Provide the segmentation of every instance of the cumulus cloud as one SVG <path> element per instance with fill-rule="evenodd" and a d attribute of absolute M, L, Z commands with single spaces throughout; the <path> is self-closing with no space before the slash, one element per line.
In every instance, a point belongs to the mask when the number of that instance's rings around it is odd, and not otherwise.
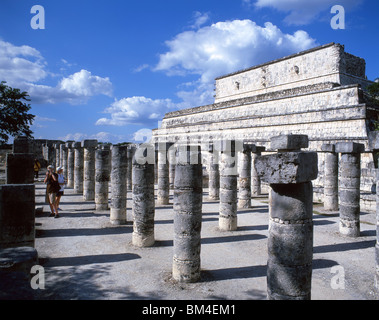
<path fill-rule="evenodd" d="M 183 76 L 194 74 L 199 76 L 198 80 L 193 82 L 193 90 L 181 90 L 177 94 L 184 101 L 177 106 L 182 107 L 194 106 L 212 102 L 214 79 L 219 76 L 304 50 L 308 49 L 317 45 L 316 41 L 307 32 L 299 30 L 291 34 L 284 33 L 276 26 L 270 22 L 265 23 L 264 26 L 259 26 L 253 21 L 247 19 L 219 22 L 194 30 L 182 32 L 166 43 L 169 50 L 165 53 L 160 55 L 159 61 L 154 70 L 164 72 L 168 75 L 178 75 Z"/>
<path fill-rule="evenodd" d="M 93 134 L 82 133 L 78 132 L 79 133 L 70 133 L 64 136 L 58 137 L 58 140 L 67 141 L 72 140 L 77 141 L 81 141 L 87 139 L 95 139 L 99 141 L 100 142 L 102 142 L 107 143 L 105 142 L 118 143 L 125 142 L 130 140 L 130 137 L 127 137 L 122 135 L 118 135 L 107 132 L 100 132 Z"/>
<path fill-rule="evenodd" d="M 341 0 L 337 2 L 334 0 L 306 0 L 308 1 L 300 0 L 255 0 L 254 5 L 259 8 L 268 7 L 273 8 L 280 11 L 288 13 L 284 21 L 289 24 L 298 25 L 304 25 L 309 23 L 316 19 L 322 12 L 329 11 L 333 5 L 338 4 L 344 6 L 346 10 L 353 8 L 363 2 L 363 0 Z M 246 3 L 247 2 L 253 3 L 253 0 L 242 0 Z"/>
<path fill-rule="evenodd" d="M 30 81 L 32 82 L 41 80 L 47 76 L 46 63 L 38 50 L 26 45 L 20 46 L 16 46 L 8 42 L 0 40 L 0 79 L 1 79 L 13 84 L 22 81 Z"/>
<path fill-rule="evenodd" d="M 278 27 L 269 22 L 265 23 L 263 27 L 250 20 L 235 20 L 231 21 L 220 22 L 199 29 L 195 31 L 187 31 L 179 34 L 173 39 L 166 42 L 169 51 L 161 55 L 155 70 L 161 70 L 167 72 L 168 75 L 181 75 L 196 74 L 200 75 L 201 83 L 208 83 L 213 81 L 215 77 L 243 68 L 245 68 L 292 53 L 307 49 L 315 45 L 315 40 L 310 37 L 307 32 L 299 30 L 292 34 L 283 33 Z"/>
<path fill-rule="evenodd" d="M 250 20 L 237 20 L 221 22 L 201 27 L 209 19 L 208 14 L 194 13 L 194 22 L 190 30 L 180 33 L 166 43 L 168 51 L 159 56 L 159 60 L 153 71 L 159 71 L 164 72 L 168 75 L 178 75 L 182 76 L 195 75 L 197 79 L 180 85 L 176 94 L 181 102 L 175 103 L 170 99 L 153 99 L 141 96 L 129 97 L 114 101 L 104 112 L 111 116 L 100 118 L 95 125 L 109 125 L 120 126 L 133 123 L 149 126 L 162 119 L 165 113 L 175 110 L 208 104 L 214 102 L 213 91 L 215 78 L 222 75 L 307 49 L 316 45 L 316 41 L 305 31 L 299 30 L 291 34 L 284 33 L 276 26 L 269 22 L 261 26 Z"/>
<path fill-rule="evenodd" d="M 140 124 L 155 123 L 164 116 L 165 113 L 174 109 L 175 105 L 170 99 L 153 99 L 141 96 L 135 96 L 133 97 L 123 98 L 119 100 L 115 100 L 110 106 L 104 110 L 104 113 L 108 113 L 112 116 L 109 118 L 101 118 L 97 120 L 96 125 L 107 125 L 122 126 L 128 124 Z"/>
<path fill-rule="evenodd" d="M 0 79 L 6 81 L 8 85 L 16 87 L 28 92 L 33 103 L 52 103 L 65 102 L 79 104 L 84 103 L 91 97 L 99 94 L 110 96 L 112 95 L 112 84 L 109 78 L 104 78 L 91 74 L 91 72 L 83 69 L 79 71 L 61 79 L 56 86 L 43 85 L 38 82 L 53 74 L 46 70 L 47 66 L 46 62 L 38 50 L 29 46 L 16 46 L 8 42 L 0 40 Z M 61 61 L 68 65 L 67 61 L 63 59 Z"/>

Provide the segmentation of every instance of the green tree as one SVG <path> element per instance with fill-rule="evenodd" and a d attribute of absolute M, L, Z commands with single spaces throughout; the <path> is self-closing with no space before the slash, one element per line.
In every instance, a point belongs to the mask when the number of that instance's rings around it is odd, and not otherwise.
<path fill-rule="evenodd" d="M 374 82 L 374 83 L 367 87 L 368 93 L 377 101 L 375 102 L 379 102 L 379 82 Z"/>
<path fill-rule="evenodd" d="M 31 101 L 27 92 L 22 92 L 18 89 L 7 86 L 5 80 L 0 83 L 0 144 L 6 143 L 10 136 L 15 136 L 21 134 L 31 137 L 33 132 L 29 129 L 32 124 L 35 116 L 27 112 L 32 108 L 28 102 Z"/>

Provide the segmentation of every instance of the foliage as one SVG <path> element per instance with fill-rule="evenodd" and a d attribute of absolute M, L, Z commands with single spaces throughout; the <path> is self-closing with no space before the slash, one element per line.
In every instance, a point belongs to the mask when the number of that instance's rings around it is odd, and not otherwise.
<path fill-rule="evenodd" d="M 35 116 L 27 112 L 31 109 L 30 103 L 26 103 L 30 101 L 28 92 L 22 92 L 18 89 L 7 86 L 5 80 L 0 83 L 0 144 L 8 142 L 9 136 L 15 136 L 21 134 L 31 137 L 33 132 L 29 129 L 32 124 Z"/>

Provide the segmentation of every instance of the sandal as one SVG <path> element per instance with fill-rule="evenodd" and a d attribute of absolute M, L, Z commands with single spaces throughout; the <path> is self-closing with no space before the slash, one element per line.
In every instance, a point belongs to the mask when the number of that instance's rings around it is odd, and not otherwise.
<path fill-rule="evenodd" d="M 57 214 L 53 217 L 55 218 L 59 218 L 59 214 Z"/>

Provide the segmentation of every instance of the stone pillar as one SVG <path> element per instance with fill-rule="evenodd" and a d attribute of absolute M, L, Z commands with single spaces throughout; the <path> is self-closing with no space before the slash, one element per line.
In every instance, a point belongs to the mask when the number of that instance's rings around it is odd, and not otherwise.
<path fill-rule="evenodd" d="M 172 145 L 171 145 L 167 152 L 167 156 L 169 169 L 169 189 L 174 189 L 175 172 L 176 164 L 176 145 L 174 144 Z"/>
<path fill-rule="evenodd" d="M 75 142 L 73 143 L 74 153 L 74 187 L 75 193 L 83 193 L 83 168 L 84 164 L 83 149 L 81 145 L 81 142 Z"/>
<path fill-rule="evenodd" d="M 110 146 L 105 145 L 95 151 L 95 206 L 97 211 L 105 210 L 109 210 L 108 203 L 108 196 L 109 192 L 108 192 L 110 177 Z"/>
<path fill-rule="evenodd" d="M 98 144 L 97 140 L 82 140 L 82 146 L 84 149 L 83 158 L 84 156 L 83 177 L 83 199 L 86 201 L 95 200 L 95 151 Z"/>
<path fill-rule="evenodd" d="M 311 298 L 311 293 L 313 242 L 313 223 L 312 219 L 313 201 L 313 190 L 311 180 L 317 179 L 318 171 L 318 161 L 316 152 L 301 152 L 300 148 L 308 148 L 308 137 L 303 135 L 284 135 L 271 138 L 271 149 L 278 149 L 278 153 L 259 157 L 256 161 L 255 167 L 261 180 L 270 184 L 269 219 L 267 282 L 268 298 L 274 300 L 307 300 Z"/>
<path fill-rule="evenodd" d="M 4 185 L 0 185 L 0 249 L 14 247 L 29 246 L 34 248 L 35 240 L 35 188 L 34 184 L 6 184 Z"/>
<path fill-rule="evenodd" d="M 209 145 L 208 162 L 208 166 L 209 180 L 208 184 L 209 190 L 209 196 L 208 196 L 210 200 L 219 200 L 220 188 L 220 182 L 219 161 L 219 152 L 220 151 L 216 150 L 214 143 Z"/>
<path fill-rule="evenodd" d="M 158 205 L 169 205 L 169 196 L 170 192 L 169 185 L 169 170 L 167 158 L 167 151 L 170 145 L 170 144 L 164 142 L 157 144 L 158 154 L 158 180 L 157 201 Z"/>
<path fill-rule="evenodd" d="M 67 143 L 66 141 L 67 155 L 67 187 L 69 188 L 73 188 L 74 186 L 74 176 L 75 156 L 75 150 L 73 147 L 74 141 L 68 141 Z"/>
<path fill-rule="evenodd" d="M 133 186 L 132 190 L 133 204 L 133 228 L 132 241 L 133 245 L 140 247 L 146 247 L 151 246 L 155 243 L 154 228 L 155 203 L 154 194 L 154 162 L 150 163 L 145 160 L 148 150 L 146 149 L 144 154 L 136 152 L 133 160 L 132 175 Z M 150 148 L 154 149 L 153 144 Z"/>
<path fill-rule="evenodd" d="M 237 154 L 236 141 L 232 140 L 233 141 L 222 141 L 221 146 L 220 173 L 220 194 L 219 217 L 219 229 L 222 231 L 233 231 L 237 229 L 237 197 L 238 193 L 237 188 L 237 179 L 238 175 L 237 168 L 238 159 Z"/>
<path fill-rule="evenodd" d="M 335 152 L 335 144 L 323 144 L 321 147 L 321 151 L 324 152 L 324 158 L 325 156 L 324 165 L 324 209 L 327 211 L 338 211 L 338 153 Z"/>
<path fill-rule="evenodd" d="M 68 171 L 67 173 L 68 167 L 68 150 L 66 146 L 66 143 L 60 145 L 60 165 L 63 169 L 63 174 L 66 178 L 66 182 L 67 181 Z"/>
<path fill-rule="evenodd" d="M 131 146 L 128 146 L 127 155 L 127 183 L 127 190 L 132 190 L 132 170 L 133 158 L 136 151 L 136 148 L 137 147 L 129 145 Z"/>
<path fill-rule="evenodd" d="M 175 176 L 174 203 L 174 244 L 173 267 L 172 271 L 174 279 L 180 282 L 197 282 L 200 278 L 200 261 L 201 239 L 202 209 L 202 168 L 200 147 L 178 146 L 176 172 Z"/>
<path fill-rule="evenodd" d="M 239 180 L 238 187 L 239 185 L 238 200 L 238 208 L 251 208 L 251 174 L 252 152 L 256 151 L 256 147 L 254 144 L 244 143 L 242 152 L 239 153 L 239 166 L 240 164 L 239 173 Z"/>
<path fill-rule="evenodd" d="M 60 147 L 61 143 L 56 143 L 54 144 L 55 154 L 55 164 L 52 165 L 55 166 L 55 170 L 61 165 L 60 152 Z"/>
<path fill-rule="evenodd" d="M 33 153 L 33 149 L 31 146 L 31 139 L 30 139 L 25 136 L 20 136 L 22 135 L 15 137 L 14 140 L 12 150 L 13 153 Z"/>
<path fill-rule="evenodd" d="M 362 144 L 351 142 L 340 142 L 335 145 L 335 150 L 337 153 L 341 153 L 340 164 L 340 179 L 339 188 L 340 204 L 339 213 L 340 217 L 339 230 L 342 235 L 353 237 L 358 237 L 360 234 L 360 178 L 361 174 L 360 153 L 364 152 L 364 145 Z"/>
<path fill-rule="evenodd" d="M 50 165 L 51 165 L 55 167 L 55 158 L 56 156 L 54 147 L 51 141 L 46 141 L 48 142 L 44 145 L 43 146 L 43 151 L 45 160 L 47 160 L 49 166 Z"/>
<path fill-rule="evenodd" d="M 377 236 L 375 247 L 375 259 L 376 269 L 374 279 L 374 285 L 376 289 L 376 290 L 379 294 L 379 169 L 375 169 L 376 190 L 376 238 Z M 369 136 L 369 147 L 372 152 L 375 153 L 379 152 L 379 131 L 371 131 L 368 136 Z M 378 164 L 379 166 L 379 161 Z"/>
<path fill-rule="evenodd" d="M 111 148 L 111 160 L 112 164 L 111 175 L 111 194 L 110 223 L 117 225 L 125 224 L 127 221 L 127 187 L 126 183 L 127 165 L 127 157 L 128 145 L 113 145 Z"/>
<path fill-rule="evenodd" d="M 34 158 L 33 154 L 29 153 L 8 153 L 6 156 L 6 184 L 30 184 L 34 183 Z"/>
<path fill-rule="evenodd" d="M 255 166 L 256 159 L 260 156 L 263 151 L 265 151 L 265 147 L 261 146 L 256 146 L 255 149 L 256 150 L 252 152 L 252 158 L 251 163 L 252 161 L 251 172 L 251 192 L 252 196 L 257 196 L 261 195 L 261 181 L 256 171 Z"/>

